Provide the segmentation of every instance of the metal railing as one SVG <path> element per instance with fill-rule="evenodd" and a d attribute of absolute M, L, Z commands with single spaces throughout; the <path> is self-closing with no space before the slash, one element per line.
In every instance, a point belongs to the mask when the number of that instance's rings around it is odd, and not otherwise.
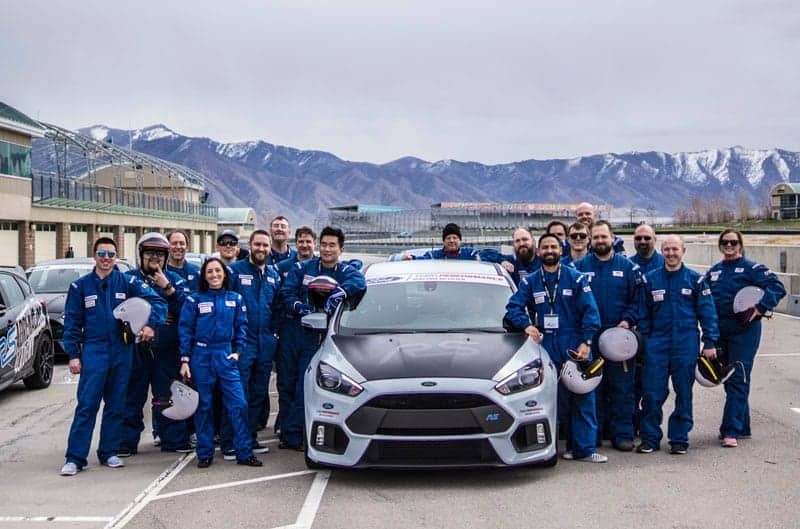
<path fill-rule="evenodd" d="M 218 217 L 218 207 L 169 197 L 122 189 L 106 187 L 88 183 L 79 182 L 72 179 L 34 173 L 32 180 L 32 203 L 43 202 L 52 204 L 54 198 L 70 201 L 74 204 L 83 203 L 103 204 L 139 210 L 159 212 L 210 218 L 215 221 Z"/>

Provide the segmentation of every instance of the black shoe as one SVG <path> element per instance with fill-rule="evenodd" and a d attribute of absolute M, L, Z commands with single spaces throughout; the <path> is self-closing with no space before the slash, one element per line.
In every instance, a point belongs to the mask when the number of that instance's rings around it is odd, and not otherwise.
<path fill-rule="evenodd" d="M 304 447 L 302 443 L 298 445 L 291 444 L 284 440 L 280 440 L 278 447 L 280 449 L 286 449 L 298 451 L 304 451 Z"/>
<path fill-rule="evenodd" d="M 687 453 L 688 449 L 688 445 L 681 443 L 675 443 L 671 445 L 670 454 L 677 455 L 683 455 Z"/>
<path fill-rule="evenodd" d="M 125 449 L 120 449 L 121 450 L 118 450 L 116 456 L 122 458 L 127 458 L 136 455 L 137 451 L 133 450 Z"/>
<path fill-rule="evenodd" d="M 252 446 L 252 450 L 254 454 L 259 454 L 268 453 L 269 451 L 269 447 L 260 443 L 257 441 L 255 441 Z"/>
<path fill-rule="evenodd" d="M 648 443 L 646 442 L 641 442 L 636 448 L 636 452 L 642 454 L 649 454 L 655 451 L 655 448 Z"/>
<path fill-rule="evenodd" d="M 190 453 L 194 451 L 194 447 L 193 447 L 189 444 L 187 444 L 174 449 L 164 449 L 163 446 L 161 452 L 187 453 Z"/>
<path fill-rule="evenodd" d="M 242 465 L 254 467 L 259 467 L 263 466 L 263 463 L 257 458 L 255 456 L 251 456 L 251 457 L 245 460 L 237 460 L 237 465 Z"/>
<path fill-rule="evenodd" d="M 207 468 L 211 465 L 213 460 L 211 459 L 199 459 L 197 465 L 198 468 Z"/>
<path fill-rule="evenodd" d="M 633 451 L 633 441 L 623 440 L 612 444 L 614 448 L 619 451 L 625 452 L 629 452 Z"/>

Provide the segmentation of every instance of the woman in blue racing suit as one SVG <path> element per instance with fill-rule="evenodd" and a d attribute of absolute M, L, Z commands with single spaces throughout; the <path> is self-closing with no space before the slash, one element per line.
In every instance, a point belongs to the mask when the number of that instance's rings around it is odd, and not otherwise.
<path fill-rule="evenodd" d="M 244 347 L 247 325 L 246 311 L 241 295 L 229 290 L 228 269 L 219 258 L 209 258 L 202 266 L 199 279 L 199 291 L 187 296 L 181 311 L 178 331 L 182 364 L 180 374 L 187 379 L 193 379 L 199 395 L 199 404 L 194 417 L 197 439 L 196 450 L 199 468 L 206 468 L 212 464 L 214 453 L 213 391 L 218 381 L 223 397 L 223 405 L 229 415 L 233 429 L 237 463 L 249 466 L 262 466 L 262 462 L 253 455 L 251 438 L 247 423 L 248 404 L 245 398 L 237 364 L 240 352 Z"/>
<path fill-rule="evenodd" d="M 772 310 L 785 295 L 786 291 L 779 278 L 765 266 L 754 262 L 744 257 L 743 239 L 739 230 L 727 229 L 720 234 L 718 245 L 724 259 L 710 268 L 704 278 L 710 286 L 719 319 L 720 338 L 717 344 L 726 356 L 721 359 L 735 367 L 735 373 L 725 382 L 726 400 L 720 430 L 720 439 L 724 447 L 737 447 L 737 438 L 747 438 L 751 436 L 749 406 L 750 375 L 761 336 L 761 316 Z M 733 307 L 735 296 L 743 287 L 756 286 L 764 290 L 763 299 L 745 312 L 735 313 Z"/>

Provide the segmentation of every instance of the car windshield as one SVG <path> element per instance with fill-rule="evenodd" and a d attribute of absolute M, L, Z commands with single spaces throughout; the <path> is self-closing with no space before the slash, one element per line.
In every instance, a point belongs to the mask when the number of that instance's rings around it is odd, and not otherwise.
<path fill-rule="evenodd" d="M 457 281 L 412 281 L 401 281 L 376 284 L 368 281 L 368 289 L 356 308 L 342 313 L 338 326 L 338 333 L 346 335 L 416 332 L 453 332 L 466 331 L 505 332 L 502 323 L 506 305 L 512 292 L 511 287 L 504 281 L 475 282 Z"/>
<path fill-rule="evenodd" d="M 87 263 L 87 267 L 70 267 L 66 268 L 57 267 L 41 268 L 32 270 L 29 278 L 29 282 L 34 292 L 41 294 L 46 293 L 67 293 L 71 283 L 91 271 L 93 267 Z"/>

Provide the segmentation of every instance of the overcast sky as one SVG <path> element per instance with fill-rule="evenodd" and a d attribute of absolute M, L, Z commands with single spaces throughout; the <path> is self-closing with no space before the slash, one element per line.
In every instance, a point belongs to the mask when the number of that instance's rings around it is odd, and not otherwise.
<path fill-rule="evenodd" d="M 0 1 L 0 99 L 35 118 L 72 128 L 96 124 L 135 129 L 159 122 L 182 134 L 229 142 L 261 139 L 276 144 L 329 151 L 345 159 L 384 163 L 409 154 L 432 161 L 447 158 L 493 163 L 637 150 L 687 151 L 734 146 L 800 150 L 800 5 L 796 0 L 568 0 L 538 1 L 336 0 L 137 2 L 61 0 Z"/>

